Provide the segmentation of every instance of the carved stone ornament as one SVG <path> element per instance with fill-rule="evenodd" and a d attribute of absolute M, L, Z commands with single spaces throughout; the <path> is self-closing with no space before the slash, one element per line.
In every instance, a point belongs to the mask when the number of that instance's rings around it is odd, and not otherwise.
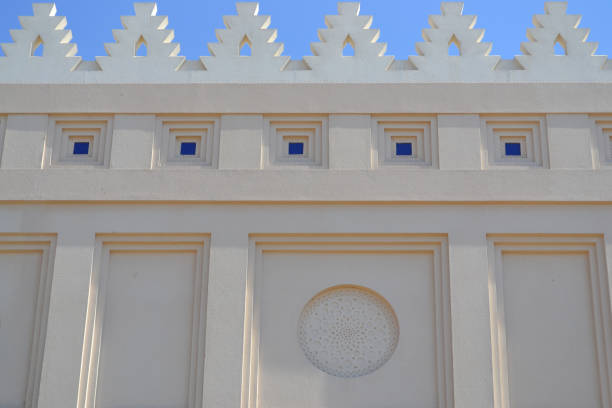
<path fill-rule="evenodd" d="M 390 359 L 397 346 L 399 338 L 399 326 L 397 318 L 390 304 L 381 296 L 375 292 L 363 287 L 346 285 L 327 288 L 315 296 L 304 307 L 298 322 L 298 337 L 299 343 L 307 359 L 317 368 L 333 376 L 348 378 L 366 375 L 376 371 Z"/>

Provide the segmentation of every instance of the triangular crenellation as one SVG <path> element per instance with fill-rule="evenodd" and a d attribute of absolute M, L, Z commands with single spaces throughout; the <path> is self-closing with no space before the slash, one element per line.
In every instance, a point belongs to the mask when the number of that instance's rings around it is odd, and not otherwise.
<path fill-rule="evenodd" d="M 567 15 L 567 2 L 545 2 L 545 14 L 534 16 L 533 21 L 535 27 L 527 29 L 527 36 L 530 41 L 521 43 L 521 50 L 524 55 L 516 56 L 516 59 L 524 69 L 550 75 L 552 73 L 561 75 L 565 72 L 577 70 L 601 71 L 608 57 L 594 55 L 597 48 L 597 42 L 587 42 L 590 29 L 578 28 L 582 17 L 578 15 Z M 563 47 L 564 55 L 556 55 L 555 47 L 558 43 Z"/>
<path fill-rule="evenodd" d="M 40 65 L 44 63 L 46 71 L 61 73 L 72 71 L 79 63 L 81 58 L 76 56 L 77 50 L 77 44 L 71 43 L 72 32 L 66 29 L 67 23 L 66 17 L 57 15 L 57 9 L 54 3 L 33 3 L 33 16 L 23 16 L 19 17 L 22 29 L 9 30 L 14 43 L 0 44 L 5 56 L 0 58 L 0 72 L 11 67 L 7 65 L 18 66 L 23 70 L 28 70 L 28 66 L 34 69 L 40 69 Z M 40 46 L 43 52 L 41 56 L 36 56 L 36 51 Z"/>
<path fill-rule="evenodd" d="M 502 60 L 499 56 L 491 55 L 492 43 L 483 41 L 484 29 L 475 28 L 477 16 L 463 15 L 463 2 L 442 2 L 440 15 L 429 16 L 429 27 L 423 30 L 424 41 L 416 43 L 417 54 L 398 61 L 386 53 L 386 43 L 379 41 L 380 31 L 372 28 L 372 16 L 360 14 L 360 4 L 356 2 L 339 2 L 337 15 L 325 15 L 326 28 L 318 30 L 319 41 L 311 44 L 312 55 L 294 60 L 283 54 L 283 44 L 277 41 L 277 30 L 270 28 L 271 16 L 259 14 L 259 4 L 255 2 L 240 2 L 236 4 L 237 14 L 222 17 L 226 28 L 216 30 L 217 41 L 208 45 L 211 55 L 189 61 L 179 55 L 180 45 L 174 41 L 174 31 L 168 28 L 168 17 L 158 16 L 156 3 L 134 3 L 134 15 L 120 17 L 123 28 L 113 30 L 114 43 L 104 44 L 108 55 L 84 62 L 79 58 L 65 17 L 57 16 L 57 9 L 53 3 L 33 3 L 33 16 L 20 17 L 21 28 L 10 31 L 13 42 L 0 45 L 0 83 L 83 83 L 246 82 L 455 82 L 552 82 L 563 81 L 612 82 L 612 63 L 606 56 L 594 54 L 598 43 L 587 41 L 589 29 L 579 27 L 581 16 L 567 14 L 567 3 L 560 1 L 545 2 L 545 13 L 533 16 L 534 27 L 527 29 L 528 41 L 521 44 L 522 55 Z"/>
<path fill-rule="evenodd" d="M 429 17 L 429 23 L 431 27 L 423 30 L 423 37 L 425 41 L 416 44 L 416 48 L 419 55 L 410 57 L 410 61 L 420 70 L 432 73 L 445 69 L 459 73 L 467 71 L 489 74 L 494 70 L 501 57 L 489 55 L 493 44 L 482 42 L 484 29 L 474 29 L 477 17 L 472 15 L 463 15 L 463 2 L 442 2 L 441 7 L 441 15 L 433 15 Z M 459 51 L 459 55 L 449 55 L 449 48 L 453 43 Z"/>
<path fill-rule="evenodd" d="M 121 22 L 124 29 L 113 29 L 113 36 L 116 42 L 105 44 L 108 56 L 97 57 L 96 60 L 103 71 L 120 71 L 132 66 L 142 71 L 143 66 L 148 66 L 157 73 L 177 71 L 184 62 L 185 58 L 178 55 L 180 48 L 180 44 L 171 42 L 174 38 L 174 31 L 167 29 L 168 23 L 168 16 L 157 16 L 157 5 L 153 3 L 134 3 L 135 16 L 121 16 Z M 146 46 L 146 56 L 138 56 L 137 52 L 141 43 Z"/>
<path fill-rule="evenodd" d="M 305 62 L 312 70 L 324 73 L 337 71 L 358 72 L 383 72 L 389 69 L 394 57 L 385 54 L 387 47 L 386 43 L 378 42 L 380 30 L 370 28 L 373 20 L 372 16 L 360 15 L 360 4 L 356 2 L 338 2 L 338 15 L 326 15 L 325 20 L 327 28 L 318 30 L 318 35 L 320 42 L 311 44 L 311 49 L 314 55 L 304 57 Z M 355 55 L 348 57 L 343 54 L 344 48 L 349 40 Z"/>
<path fill-rule="evenodd" d="M 259 4 L 255 2 L 240 2 L 236 4 L 237 15 L 225 16 L 223 18 L 226 28 L 216 30 L 217 43 L 209 43 L 208 46 L 211 56 L 200 57 L 207 70 L 212 72 L 232 70 L 255 72 L 280 72 L 288 64 L 290 57 L 282 55 L 284 45 L 275 41 L 277 37 L 277 30 L 269 28 L 271 21 L 270 16 L 259 14 Z M 241 55 L 241 51 L 245 43 L 250 49 L 250 55 Z"/>

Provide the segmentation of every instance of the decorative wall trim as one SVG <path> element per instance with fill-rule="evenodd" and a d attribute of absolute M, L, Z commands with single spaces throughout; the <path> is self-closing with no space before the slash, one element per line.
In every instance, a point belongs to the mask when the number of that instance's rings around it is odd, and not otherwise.
<path fill-rule="evenodd" d="M 481 115 L 481 134 L 483 138 L 483 168 L 510 168 L 549 167 L 548 150 L 548 137 L 545 117 L 541 116 L 517 116 L 513 115 L 499 116 Z"/>
<path fill-rule="evenodd" d="M 154 166 L 160 167 L 171 166 L 198 166 L 216 168 L 218 164 L 219 140 L 220 126 L 218 116 L 158 116 L 157 121 L 154 151 Z M 183 143 L 187 143 L 195 147 L 193 151 L 186 152 Z"/>
<path fill-rule="evenodd" d="M 44 167 L 88 166 L 101 167 L 108 167 L 110 159 L 111 143 L 113 128 L 113 116 L 50 116 L 48 131 L 45 140 L 45 150 Z M 85 145 L 86 150 L 78 151 L 78 143 Z"/>
<path fill-rule="evenodd" d="M 39 282 L 35 304 L 35 318 L 31 344 L 25 401 L 25 407 L 36 407 L 38 403 L 38 398 L 44 349 L 49 308 L 49 304 L 57 237 L 55 234 L 0 234 L 0 253 L 17 253 L 32 252 L 41 254 L 41 265 Z"/>
<path fill-rule="evenodd" d="M 78 397 L 78 408 L 91 408 L 95 406 L 101 339 L 103 327 L 106 294 L 106 283 L 111 252 L 115 251 L 143 253 L 164 251 L 169 252 L 194 252 L 196 257 L 195 280 L 193 284 L 194 295 L 192 328 L 191 335 L 190 370 L 188 378 L 188 408 L 202 407 L 203 389 L 204 353 L 206 321 L 206 313 L 210 236 L 198 234 L 149 234 L 145 235 L 135 234 L 97 234 L 92 274 L 88 300 L 86 323 Z"/>
<path fill-rule="evenodd" d="M 608 284 L 608 273 L 606 265 L 603 236 L 576 234 L 572 235 L 514 234 L 487 234 L 489 267 L 489 291 L 492 345 L 492 355 L 495 408 L 509 408 L 508 358 L 505 323 L 503 281 L 502 254 L 507 253 L 540 253 L 556 254 L 581 253 L 587 255 L 589 279 L 591 286 L 591 296 L 598 364 L 602 407 L 609 407 L 612 400 L 610 381 L 612 377 L 612 329 L 610 321 L 610 302 Z"/>
<path fill-rule="evenodd" d="M 94 61 L 83 61 L 77 55 L 77 45 L 71 42 L 72 36 L 65 17 L 57 16 L 56 5 L 49 3 L 34 3 L 32 16 L 20 17 L 22 28 L 10 31 L 14 42 L 2 44 L 5 56 L 0 58 L 0 83 L 158 83 L 255 82 L 364 82 L 371 83 L 430 82 L 612 82 L 612 64 L 605 55 L 595 55 L 597 43 L 587 41 L 588 29 L 578 27 L 581 16 L 567 14 L 567 2 L 544 2 L 544 14 L 535 15 L 533 28 L 526 29 L 529 41 L 521 44 L 522 55 L 506 60 L 491 54 L 492 44 L 484 41 L 484 29 L 474 28 L 477 16 L 463 14 L 463 2 L 441 2 L 441 15 L 432 15 L 429 19 L 431 27 L 423 30 L 424 41 L 416 44 L 418 55 L 402 60 L 386 54 L 386 44 L 378 42 L 380 30 L 371 28 L 373 17 L 359 15 L 360 5 L 356 2 L 338 2 L 338 15 L 325 16 L 326 28 L 318 30 L 319 41 L 311 45 L 313 55 L 293 60 L 283 54 L 283 43 L 277 41 L 277 31 L 270 28 L 271 16 L 259 15 L 259 3 L 240 2 L 236 4 L 237 14 L 223 17 L 226 28 L 216 30 L 218 42 L 209 44 L 210 55 L 189 62 L 179 55 L 181 45 L 174 41 L 174 31 L 168 29 L 168 16 L 158 16 L 156 3 L 134 3 L 134 15 L 121 17 L 122 29 L 112 30 L 116 42 L 104 45 L 108 56 L 96 57 Z M 343 56 L 343 47 L 350 43 L 355 52 L 353 56 Z M 563 47 L 566 55 L 554 55 L 554 46 L 558 43 Z M 251 55 L 241 56 L 239 49 L 245 45 L 251 47 Z M 448 49 L 451 44 L 456 45 L 461 55 L 449 55 Z M 40 45 L 44 46 L 43 56 L 35 56 L 34 50 Z M 148 50 L 145 56 L 136 55 L 141 44 Z"/>
<path fill-rule="evenodd" d="M 413 116 L 409 115 L 401 116 L 382 116 L 372 115 L 372 142 L 374 147 L 373 162 L 373 168 L 388 166 L 405 166 L 415 168 L 438 168 L 438 129 L 436 116 Z M 399 144 L 411 144 L 402 152 L 402 146 L 396 146 Z"/>
<path fill-rule="evenodd" d="M 0 166 L 2 163 L 1 164 L 2 159 L 4 146 L 4 142 L 6 130 L 7 118 L 6 116 L 0 116 Z"/>
<path fill-rule="evenodd" d="M 238 16 L 224 16 L 223 19 L 226 29 L 216 29 L 217 43 L 209 43 L 208 48 L 212 56 L 201 57 L 201 61 L 206 70 L 213 72 L 223 72 L 229 68 L 235 70 L 237 75 L 245 75 L 260 72 L 279 72 L 285 69 L 291 57 L 281 55 L 284 47 L 282 43 L 275 42 L 278 30 L 269 28 L 271 20 L 270 16 L 259 15 L 259 4 L 254 2 L 241 2 L 236 4 Z M 240 55 L 240 51 L 245 46 L 249 47 L 251 51 L 250 57 Z"/>
<path fill-rule="evenodd" d="M 449 408 L 453 406 L 453 388 L 452 373 L 449 278 L 448 271 L 448 244 L 446 235 L 437 234 L 297 234 L 251 234 L 249 248 L 249 266 L 247 276 L 247 281 L 244 341 L 243 383 L 241 408 L 259 408 L 258 384 L 260 372 L 259 359 L 259 312 L 260 288 L 257 284 L 257 276 L 263 269 L 263 253 L 268 252 L 301 253 L 415 253 L 432 253 L 434 269 L 434 310 L 435 318 L 436 362 L 438 406 L 442 408 Z"/>
<path fill-rule="evenodd" d="M 328 167 L 329 140 L 328 135 L 328 116 L 297 116 L 264 116 L 264 145 L 262 150 L 264 167 L 290 167 L 323 168 Z M 294 150 L 290 149 L 295 146 Z"/>
<path fill-rule="evenodd" d="M 157 16 L 157 5 L 153 3 L 134 3 L 135 16 L 121 16 L 121 23 L 124 29 L 113 29 L 113 36 L 117 42 L 104 45 L 108 56 L 96 57 L 97 68 L 94 64 L 87 65 L 87 69 L 98 69 L 105 71 L 114 72 L 118 75 L 124 74 L 126 70 L 135 73 L 150 67 L 155 70 L 158 75 L 163 75 L 177 70 L 183 63 L 185 58 L 178 56 L 180 45 L 172 42 L 174 31 L 166 29 L 168 22 L 167 16 Z M 146 56 L 136 56 L 139 46 L 146 46 Z"/>
<path fill-rule="evenodd" d="M 612 116 L 594 116 L 596 143 L 600 166 L 612 166 Z"/>

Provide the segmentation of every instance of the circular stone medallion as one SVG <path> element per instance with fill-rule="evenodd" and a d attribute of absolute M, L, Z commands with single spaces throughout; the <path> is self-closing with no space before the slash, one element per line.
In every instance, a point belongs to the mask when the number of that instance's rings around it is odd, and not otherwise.
<path fill-rule="evenodd" d="M 391 306 L 382 296 L 371 290 L 360 286 L 343 285 L 329 288 L 316 295 L 305 305 L 298 322 L 298 339 L 301 347 L 309 361 L 319 369 L 331 375 L 348 378 L 366 375 L 378 369 L 388 361 L 396 348 L 399 337 L 399 327 L 397 318 Z"/>

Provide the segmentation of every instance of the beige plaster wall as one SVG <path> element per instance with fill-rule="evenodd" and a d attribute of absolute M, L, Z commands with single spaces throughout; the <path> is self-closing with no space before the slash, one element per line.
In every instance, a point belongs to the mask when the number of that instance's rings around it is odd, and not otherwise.
<path fill-rule="evenodd" d="M 448 94 L 465 97 L 439 100 L 442 84 L 383 86 L 333 84 L 325 88 L 318 85 L 232 86 L 125 86 L 123 98 L 113 86 L 0 87 L 16 96 L 0 100 L 0 289 L 0 396 L 0 406 L 95 408 L 163 404 L 167 406 L 249 408 L 327 406 L 377 406 L 383 400 L 391 407 L 521 408 L 537 405 L 610 407 L 611 330 L 609 297 L 612 244 L 612 174 L 609 151 L 612 107 L 606 85 L 501 84 L 448 84 Z M 307 301 L 320 291 L 337 283 L 367 286 L 384 296 L 394 308 L 400 327 L 399 344 L 388 362 L 370 375 L 351 379 L 334 377 L 317 370 L 299 349 L 295 321 Z M 161 151 L 172 151 L 160 124 L 166 119 L 198 132 L 206 124 L 211 156 L 178 164 L 158 159 Z M 376 121 L 390 121 L 431 143 L 431 160 L 399 161 L 378 151 L 385 128 Z M 320 139 L 318 154 L 303 162 L 273 162 L 271 144 L 284 134 L 269 123 L 279 120 Z M 104 139 L 96 157 L 53 161 L 65 121 L 82 125 Z M 534 149 L 517 162 L 498 155 L 509 125 Z M 421 104 L 404 96 L 419 91 Z M 167 91 L 165 101 L 151 97 Z"/>
<path fill-rule="evenodd" d="M 120 326 L 102 326 L 100 365 L 123 367 L 135 376 L 132 385 L 119 384 L 107 395 L 101 382 L 102 401 L 147 403 L 133 390 L 155 383 L 163 374 L 147 365 L 170 360 L 178 375 L 152 389 L 183 402 L 197 394 L 205 406 L 277 406 L 290 397 L 280 384 L 293 378 L 304 392 L 293 404 L 339 405 L 354 384 L 362 384 L 353 391 L 366 393 L 363 398 L 352 402 L 396 399 L 393 407 L 420 400 L 425 406 L 485 407 L 528 406 L 534 402 L 558 403 L 566 391 L 586 406 L 606 406 L 602 394 L 591 382 L 606 383 L 609 336 L 608 276 L 612 211 L 606 205 L 438 205 L 170 204 L 2 204 L 2 239 L 18 240 L 8 232 L 20 231 L 21 241 L 44 234 L 57 234 L 44 353 L 32 358 L 42 363 L 38 407 L 74 406 L 93 384 L 82 364 L 88 358 L 95 324 L 90 323 L 100 289 L 92 284 L 103 269 L 102 247 L 118 245 L 104 299 L 125 312 L 107 308 Z M 337 379 L 316 371 L 298 349 L 293 319 L 305 302 L 319 290 L 337 283 L 358 283 L 373 288 L 389 299 L 400 319 L 400 345 L 387 365 L 362 379 Z M 417 344 L 427 345 L 445 338 L 431 332 L 432 319 L 426 287 L 432 284 L 432 263 L 419 247 L 431 241 L 440 243 L 441 265 L 448 267 L 447 290 L 435 305 L 447 303 L 447 345 L 438 351 L 448 376 L 434 387 L 430 375 L 417 377 L 424 386 L 406 393 L 415 383 L 397 383 L 396 370 L 431 369 L 432 359 L 419 352 L 420 364 L 410 358 Z M 187 331 L 184 311 L 196 306 L 190 294 L 173 299 L 172 287 L 183 288 L 194 272 L 192 255 L 182 255 L 184 244 L 210 258 L 202 263 L 202 276 L 208 276 L 205 327 L 195 338 L 204 342 L 202 356 L 188 361 L 203 364 L 201 377 L 182 363 Z M 490 320 L 500 314 L 491 287 L 501 277 L 506 317 Z M 524 382 L 527 375 L 555 378 L 548 393 Z M 257 248 L 268 245 L 284 248 L 284 253 L 264 255 L 264 269 L 256 269 Z M 114 355 L 104 353 L 106 340 L 131 332 Z M 497 348 L 493 328 L 507 328 L 507 352 Z M 409 253 L 385 255 L 379 242 L 401 246 Z M 259 333 L 260 361 L 255 367 L 252 353 L 254 333 Z M 196 380 L 193 395 L 188 387 L 169 389 L 172 385 L 185 384 L 183 375 Z M 15 274 L 5 275 L 13 263 L 3 259 L 3 288 Z M 573 368 L 563 376 L 558 367 L 560 355 Z M 519 364 L 535 364 L 525 353 L 534 353 L 546 361 L 524 368 Z M 156 348 L 169 327 L 176 327 L 162 348 Z M 171 302 L 159 314 L 148 313 L 166 299 Z M 145 323 L 161 332 L 143 337 Z M 262 315 L 259 326 L 250 321 L 254 309 Z M 256 371 L 261 378 L 256 389 L 249 387 Z M 499 396 L 501 388 L 509 392 L 509 406 Z M 15 263 L 18 272 L 26 272 L 27 261 Z M 2 367 L 2 376 L 13 376 L 17 371 Z M 134 285 L 112 283 L 115 276 L 123 282 L 134 281 Z M 518 354 L 513 348 L 516 342 L 525 342 Z M 363 245 L 368 242 L 379 248 L 372 252 Z M 316 250 L 310 256 L 299 249 L 304 247 Z M 497 363 L 503 354 L 507 369 Z M 282 362 L 281 371 L 269 358 Z M 344 249 L 326 255 L 336 245 Z M 298 252 L 285 252 L 289 244 Z M 569 307 L 566 297 L 578 306 Z"/>
<path fill-rule="evenodd" d="M 595 332 L 596 328 L 593 315 L 588 261 L 586 253 L 570 254 L 511 254 L 503 255 L 503 281 L 505 322 L 507 339 L 509 398 L 511 406 L 522 407 L 545 404 L 568 405 L 578 405 L 586 407 L 600 407 L 601 403 Z"/>
<path fill-rule="evenodd" d="M 2 298 L 2 358 L 3 364 L 0 394 L 5 405 L 10 406 L 24 406 L 27 393 L 30 355 L 36 318 L 36 304 L 38 284 L 41 273 L 41 258 L 40 253 L 34 252 L 26 253 L 10 252 L 2 254 Z"/>

